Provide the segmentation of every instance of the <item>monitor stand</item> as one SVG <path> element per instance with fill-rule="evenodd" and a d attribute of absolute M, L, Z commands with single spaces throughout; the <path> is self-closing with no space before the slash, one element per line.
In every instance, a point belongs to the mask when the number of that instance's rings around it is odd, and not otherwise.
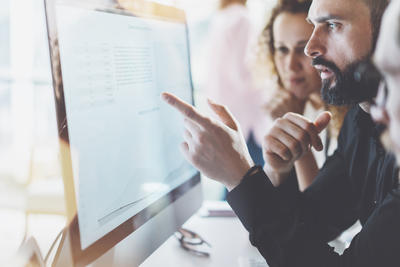
<path fill-rule="evenodd" d="M 69 229 L 67 227 L 66 230 L 64 230 L 60 241 L 51 266 L 54 267 L 62 267 L 73 266 L 72 254 L 71 250 L 69 233 Z"/>
<path fill-rule="evenodd" d="M 187 193 L 168 206 L 155 216 L 149 220 L 141 227 L 132 233 L 103 255 L 88 266 L 95 267 L 108 267 L 112 266 L 125 267 L 138 266 L 149 256 L 192 216 L 202 204 L 202 192 L 201 183 L 199 183 Z M 64 232 L 57 250 L 52 267 L 69 267 L 74 266 L 73 261 L 69 228 L 67 228 Z M 154 229 L 158 229 L 157 234 L 154 234 Z"/>

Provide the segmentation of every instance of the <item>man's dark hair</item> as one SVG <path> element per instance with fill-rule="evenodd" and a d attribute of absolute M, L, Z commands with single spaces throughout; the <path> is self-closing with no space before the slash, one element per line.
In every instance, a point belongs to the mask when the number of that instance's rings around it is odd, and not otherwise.
<path fill-rule="evenodd" d="M 390 0 L 361 0 L 364 1 L 369 8 L 370 10 L 371 20 L 373 39 L 373 48 L 375 48 L 379 33 L 383 14 L 385 10 L 388 5 Z"/>

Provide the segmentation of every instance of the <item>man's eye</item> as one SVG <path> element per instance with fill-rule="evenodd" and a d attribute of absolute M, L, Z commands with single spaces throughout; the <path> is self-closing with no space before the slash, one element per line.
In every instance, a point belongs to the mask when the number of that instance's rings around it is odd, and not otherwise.
<path fill-rule="evenodd" d="M 334 30 L 338 28 L 338 24 L 334 23 L 327 23 L 327 27 L 332 30 Z"/>

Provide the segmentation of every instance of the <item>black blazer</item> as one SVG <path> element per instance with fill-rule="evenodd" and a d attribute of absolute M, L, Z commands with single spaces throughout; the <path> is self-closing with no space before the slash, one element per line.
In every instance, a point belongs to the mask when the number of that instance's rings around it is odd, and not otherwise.
<path fill-rule="evenodd" d="M 385 152 L 379 141 L 380 130 L 373 122 L 369 114 L 365 113 L 359 106 L 355 106 L 347 113 L 338 141 L 338 149 L 326 162 L 312 185 L 302 194 L 296 187 L 296 175 L 294 170 L 286 182 L 276 189 L 262 170 L 242 180 L 241 184 L 228 194 L 227 200 L 249 232 L 251 243 L 256 246 L 267 261 L 270 267 L 383 267 L 400 267 L 400 191 L 398 187 L 398 172 L 394 156 Z M 362 221 L 363 229 L 353 240 L 349 248 L 340 256 L 326 242 L 358 221 Z"/>

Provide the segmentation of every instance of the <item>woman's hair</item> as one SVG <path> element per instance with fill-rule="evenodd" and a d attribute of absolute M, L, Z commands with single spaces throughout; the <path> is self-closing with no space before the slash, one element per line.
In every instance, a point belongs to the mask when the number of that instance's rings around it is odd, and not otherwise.
<path fill-rule="evenodd" d="M 227 7 L 232 4 L 236 3 L 245 5 L 247 1 L 248 0 L 220 0 L 220 9 L 223 9 Z"/>
<path fill-rule="evenodd" d="M 254 71 L 256 80 L 264 81 L 266 77 L 270 80 L 276 83 L 278 87 L 283 88 L 283 85 L 277 70 L 274 58 L 275 53 L 274 38 L 274 32 L 273 30 L 275 21 L 278 16 L 283 13 L 296 14 L 307 14 L 313 0 L 279 0 L 277 5 L 273 8 L 268 20 L 259 38 L 256 51 L 257 57 Z M 333 116 L 329 129 L 330 137 L 337 138 L 345 116 L 348 110 L 348 107 L 338 107 L 329 105 L 325 105 L 326 110 L 329 110 L 333 115 Z"/>

